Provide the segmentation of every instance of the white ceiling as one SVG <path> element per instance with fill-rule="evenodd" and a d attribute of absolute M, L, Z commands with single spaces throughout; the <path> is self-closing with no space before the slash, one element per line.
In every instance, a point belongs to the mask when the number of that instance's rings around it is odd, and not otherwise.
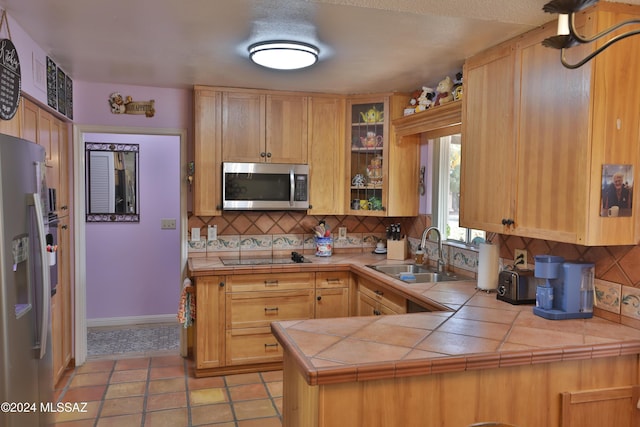
<path fill-rule="evenodd" d="M 465 58 L 495 44 L 555 18 L 541 10 L 547 0 L 54 0 L 0 0 L 0 5 L 31 37 L 50 56 L 75 80 L 149 86 L 183 88 L 196 84 L 341 93 L 358 93 L 392 91 L 410 91 L 424 85 L 434 85 L 445 75 L 455 76 Z M 263 69 L 249 61 L 246 48 L 253 43 L 264 39 L 290 39 L 316 44 L 321 50 L 319 62 L 311 68 L 286 72 Z M 640 0 L 625 0 L 626 3 L 640 4 Z"/>

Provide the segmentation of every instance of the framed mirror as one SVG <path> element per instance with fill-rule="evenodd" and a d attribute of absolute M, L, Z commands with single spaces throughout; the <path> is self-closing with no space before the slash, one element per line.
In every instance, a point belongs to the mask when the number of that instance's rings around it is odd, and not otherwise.
<path fill-rule="evenodd" d="M 119 144 L 86 142 L 85 146 L 86 164 L 86 222 L 139 222 L 139 144 Z"/>

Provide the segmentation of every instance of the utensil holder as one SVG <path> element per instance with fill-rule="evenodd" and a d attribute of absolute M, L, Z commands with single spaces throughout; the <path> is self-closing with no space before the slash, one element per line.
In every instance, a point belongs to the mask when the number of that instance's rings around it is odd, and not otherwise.
<path fill-rule="evenodd" d="M 316 249 L 315 256 L 320 256 L 327 257 L 332 255 L 333 241 L 333 237 L 315 237 Z"/>
<path fill-rule="evenodd" d="M 404 260 L 408 258 L 408 242 L 405 236 L 402 240 L 387 240 L 387 259 L 394 260 Z"/>

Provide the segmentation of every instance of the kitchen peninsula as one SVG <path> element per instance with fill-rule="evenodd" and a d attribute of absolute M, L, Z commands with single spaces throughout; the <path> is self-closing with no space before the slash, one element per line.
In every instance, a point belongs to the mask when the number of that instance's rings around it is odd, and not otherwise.
<path fill-rule="evenodd" d="M 395 263 L 364 254 L 317 258 L 310 264 L 235 268 L 224 267 L 217 258 L 193 258 L 189 263 L 193 275 L 301 271 L 306 269 L 349 271 L 354 277 L 377 283 L 404 296 L 444 310 L 396 315 L 278 321 L 271 324 L 271 329 L 284 351 L 284 383 L 283 426 L 328 426 L 339 425 L 362 426 L 466 426 L 474 422 L 493 421 L 509 422 L 520 427 L 558 426 L 586 426 L 584 419 L 597 420 L 597 416 L 606 416 L 607 425 L 636 426 L 639 374 L 640 331 L 596 317 L 585 320 L 550 321 L 533 315 L 531 306 L 514 306 L 496 299 L 495 295 L 476 290 L 474 281 L 468 280 L 434 283 L 408 284 L 366 267 L 373 263 Z"/>

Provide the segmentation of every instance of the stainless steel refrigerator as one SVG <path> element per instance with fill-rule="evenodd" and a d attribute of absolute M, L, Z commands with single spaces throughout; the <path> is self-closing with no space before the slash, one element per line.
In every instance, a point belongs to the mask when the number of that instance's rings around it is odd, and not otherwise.
<path fill-rule="evenodd" d="M 0 243 L 0 406 L 0 427 L 44 426 L 50 423 L 52 417 L 41 404 L 53 401 L 51 340 L 51 320 L 50 305 L 51 289 L 46 241 L 48 230 L 48 193 L 45 183 L 45 153 L 43 148 L 33 143 L 5 135 L 0 135 Z"/>

